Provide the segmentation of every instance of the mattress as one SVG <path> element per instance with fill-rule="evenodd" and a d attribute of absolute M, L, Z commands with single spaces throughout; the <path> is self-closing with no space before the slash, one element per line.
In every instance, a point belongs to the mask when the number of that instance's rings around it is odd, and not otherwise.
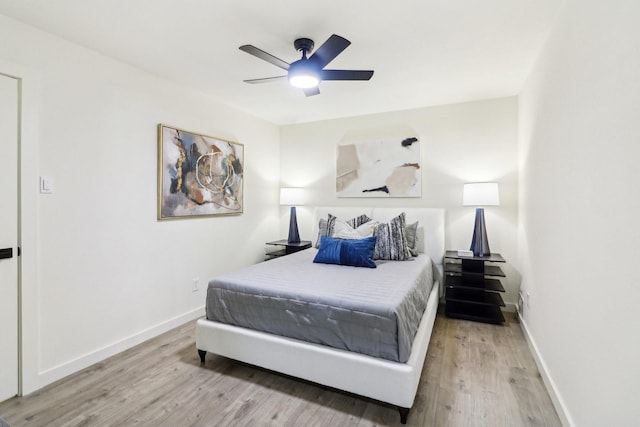
<path fill-rule="evenodd" d="M 312 248 L 221 275 L 209 282 L 206 303 L 206 316 L 210 320 L 244 327 L 402 363 L 406 362 L 411 352 L 411 346 L 433 284 L 432 265 L 429 256 L 422 254 L 410 261 L 378 261 L 375 269 L 312 263 L 318 249 Z"/>

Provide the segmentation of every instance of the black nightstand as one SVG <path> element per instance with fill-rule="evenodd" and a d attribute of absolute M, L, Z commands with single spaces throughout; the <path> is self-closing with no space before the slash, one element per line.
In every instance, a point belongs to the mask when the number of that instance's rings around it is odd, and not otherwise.
<path fill-rule="evenodd" d="M 493 253 L 488 256 L 459 256 L 457 251 L 446 251 L 445 258 L 445 314 L 449 317 L 498 324 L 506 322 L 501 310 L 505 304 L 500 294 L 506 292 L 499 278 L 506 276 L 500 267 L 491 263 L 505 263 L 504 257 L 497 253 Z"/>
<path fill-rule="evenodd" d="M 307 241 L 303 240 L 298 243 L 288 243 L 287 239 L 282 239 L 284 240 L 279 240 L 270 242 L 266 242 L 267 245 L 282 246 L 282 248 L 278 250 L 272 252 L 268 252 L 265 256 L 265 260 L 268 260 L 282 256 L 288 255 L 311 247 L 311 241 Z"/>

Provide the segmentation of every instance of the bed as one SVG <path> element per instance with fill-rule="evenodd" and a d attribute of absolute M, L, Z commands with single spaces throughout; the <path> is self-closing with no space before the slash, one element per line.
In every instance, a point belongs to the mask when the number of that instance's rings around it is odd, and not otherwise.
<path fill-rule="evenodd" d="M 341 268 L 345 276 L 356 274 L 364 281 L 373 280 L 374 272 L 391 277 L 401 277 L 398 268 L 412 271 L 414 276 L 429 276 L 424 281 L 429 283 L 415 285 L 429 295 L 423 306 L 416 305 L 421 314 L 414 320 L 415 326 L 404 338 L 398 333 L 398 350 L 368 354 L 369 350 L 363 347 L 363 340 L 358 341 L 358 324 L 353 327 L 355 339 L 324 339 L 337 336 L 330 331 L 314 342 L 308 342 L 304 326 L 304 316 L 290 320 L 297 323 L 292 329 L 302 331 L 302 336 L 289 337 L 272 320 L 261 322 L 257 317 L 245 321 L 245 327 L 225 322 L 236 322 L 238 306 L 234 307 L 227 293 L 222 314 L 207 312 L 207 318 L 198 320 L 196 327 L 196 345 L 202 363 L 209 352 L 398 406 L 402 423 L 405 423 L 416 394 L 442 289 L 442 261 L 444 253 L 444 210 L 423 208 L 379 208 L 317 207 L 314 213 L 312 236 L 315 244 L 320 218 L 326 218 L 329 213 L 341 218 L 348 219 L 364 214 L 380 222 L 388 221 L 400 212 L 405 212 L 407 225 L 418 220 L 419 254 L 414 261 L 386 261 L 378 263 L 378 268 L 371 269 L 315 264 L 311 262 L 317 251 L 313 248 L 224 275 L 211 281 L 208 290 L 208 298 L 225 286 L 226 281 L 235 282 L 242 287 L 229 290 L 242 295 L 262 281 L 273 281 L 273 271 L 291 271 L 304 277 L 316 276 L 306 269 L 318 268 L 330 270 L 332 275 Z M 280 275 L 281 279 L 275 285 L 279 296 L 286 295 L 289 302 L 299 300 L 299 294 L 286 294 L 297 290 L 287 284 L 287 275 Z M 323 286 L 315 298 L 330 298 L 333 293 L 339 302 L 352 297 L 340 294 L 340 287 Z M 261 303 L 249 311 L 253 313 L 264 312 L 266 316 L 278 316 L 277 308 L 264 308 Z M 358 300 L 356 304 L 368 306 L 378 301 L 364 293 L 364 300 Z M 381 328 L 390 321 L 381 316 L 382 311 L 374 304 L 375 317 L 381 317 Z M 290 318 L 291 307 L 281 306 L 282 318 Z M 311 301 L 315 307 L 320 300 L 321 310 L 326 310 L 325 299 Z M 375 297 L 392 300 L 394 294 Z M 317 285 L 312 283 L 309 287 L 311 294 Z M 223 321 L 215 321 L 210 318 L 219 318 Z M 258 291 L 268 296 L 268 291 Z M 354 311 L 361 311 L 358 305 Z"/>

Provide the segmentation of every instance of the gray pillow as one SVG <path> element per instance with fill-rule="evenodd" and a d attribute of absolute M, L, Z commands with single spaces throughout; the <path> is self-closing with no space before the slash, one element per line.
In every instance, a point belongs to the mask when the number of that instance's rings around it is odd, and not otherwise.
<path fill-rule="evenodd" d="M 406 225 L 405 230 L 407 240 L 407 244 L 409 251 L 413 257 L 418 256 L 418 238 L 419 240 L 418 233 L 418 221 L 412 224 Z"/>
<path fill-rule="evenodd" d="M 314 247 L 319 249 L 321 237 L 323 236 L 327 236 L 327 223 L 328 223 L 327 219 L 321 219 L 319 220 L 318 229 L 318 234 Z"/>

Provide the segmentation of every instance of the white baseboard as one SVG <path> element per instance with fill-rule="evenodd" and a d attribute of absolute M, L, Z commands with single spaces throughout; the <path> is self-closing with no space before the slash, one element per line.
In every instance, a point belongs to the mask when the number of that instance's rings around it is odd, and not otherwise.
<path fill-rule="evenodd" d="M 77 358 L 41 372 L 38 374 L 40 388 L 81 370 L 146 341 L 183 324 L 203 316 L 205 311 L 203 306 L 183 314 L 170 319 L 114 343 L 98 349 Z"/>
<path fill-rule="evenodd" d="M 522 316 L 518 313 L 521 328 L 530 349 L 547 390 L 553 403 L 555 409 L 563 426 L 573 427 L 575 425 L 563 400 L 558 391 L 554 381 L 550 376 L 548 370 L 544 361 L 533 338 L 530 334 L 525 321 Z"/>

